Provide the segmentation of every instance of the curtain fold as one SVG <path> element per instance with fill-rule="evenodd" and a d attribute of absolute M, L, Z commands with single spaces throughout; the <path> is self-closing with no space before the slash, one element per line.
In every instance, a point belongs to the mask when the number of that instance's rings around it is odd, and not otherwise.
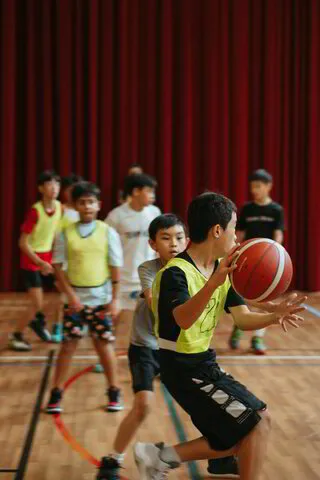
<path fill-rule="evenodd" d="M 166 211 L 175 211 L 184 217 L 187 204 L 194 195 L 208 189 L 219 191 L 231 197 L 239 207 L 249 198 L 248 175 L 254 168 L 265 167 L 274 177 L 273 198 L 285 206 L 287 225 L 285 243 L 295 266 L 294 286 L 306 290 L 320 290 L 320 225 L 318 209 L 320 93 L 320 6 L 317 0 L 137 0 L 0 0 L 0 80 L 1 96 L 0 119 L 1 184 L 0 287 L 3 291 L 20 288 L 18 241 L 20 225 L 27 210 L 37 197 L 36 178 L 43 169 L 54 168 L 63 176 L 73 171 L 99 184 L 102 190 L 103 215 L 116 204 L 118 192 L 130 163 L 137 162 L 158 179 L 157 203 Z"/>

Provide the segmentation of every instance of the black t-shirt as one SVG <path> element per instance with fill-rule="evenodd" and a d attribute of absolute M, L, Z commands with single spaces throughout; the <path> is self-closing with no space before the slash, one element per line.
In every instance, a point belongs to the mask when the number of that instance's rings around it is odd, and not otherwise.
<path fill-rule="evenodd" d="M 174 319 L 173 310 L 178 306 L 190 299 L 188 288 L 188 284 L 186 276 L 183 270 L 178 267 L 170 267 L 163 272 L 161 280 L 158 304 L 159 326 L 159 337 L 167 340 L 176 341 L 178 338 L 181 330 Z M 229 289 L 224 308 L 227 313 L 230 313 L 229 308 L 245 304 L 244 299 L 236 293 L 231 286 Z M 193 261 L 186 251 L 176 256 L 187 261 L 197 268 Z M 218 263 L 217 261 L 216 266 L 217 268 Z"/>
<path fill-rule="evenodd" d="M 272 202 L 266 205 L 259 205 L 253 202 L 247 203 L 242 209 L 238 219 L 237 230 L 244 231 L 246 240 L 248 239 L 260 237 L 273 239 L 274 231 L 277 230 L 284 230 L 284 214 L 282 206 L 277 203 L 272 201 Z"/>

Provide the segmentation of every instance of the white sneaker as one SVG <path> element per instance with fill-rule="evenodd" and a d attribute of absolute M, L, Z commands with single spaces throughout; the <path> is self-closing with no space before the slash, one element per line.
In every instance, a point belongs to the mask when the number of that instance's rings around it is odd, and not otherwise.
<path fill-rule="evenodd" d="M 30 344 L 24 338 L 22 334 L 17 332 L 9 336 L 9 348 L 16 351 L 30 351 L 32 348 Z"/>
<path fill-rule="evenodd" d="M 176 466 L 180 466 L 174 462 L 170 463 L 167 463 L 161 460 L 160 453 L 164 445 L 160 444 L 145 443 L 137 442 L 134 447 L 134 456 L 136 464 L 140 474 L 140 480 L 165 480 L 168 476 L 170 470 L 178 467 Z"/>

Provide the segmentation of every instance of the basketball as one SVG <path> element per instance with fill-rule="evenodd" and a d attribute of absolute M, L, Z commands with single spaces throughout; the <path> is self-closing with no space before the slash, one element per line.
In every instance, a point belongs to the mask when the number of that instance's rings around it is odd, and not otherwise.
<path fill-rule="evenodd" d="M 230 278 L 233 287 L 237 293 L 246 299 L 260 302 L 272 300 L 278 297 L 287 290 L 292 280 L 293 268 L 291 259 L 288 253 L 282 245 L 272 240 L 264 238 L 256 238 L 245 241 L 241 244 L 238 249 L 239 256 L 233 261 L 237 263 L 237 269 L 231 273 Z"/>

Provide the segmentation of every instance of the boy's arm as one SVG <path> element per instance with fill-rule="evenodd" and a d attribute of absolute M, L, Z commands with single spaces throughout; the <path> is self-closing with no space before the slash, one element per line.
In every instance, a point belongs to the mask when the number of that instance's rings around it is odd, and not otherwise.
<path fill-rule="evenodd" d="M 281 230 L 275 230 L 273 234 L 273 240 L 274 240 L 280 244 L 284 243 L 283 242 L 283 231 Z"/>
<path fill-rule="evenodd" d="M 273 240 L 281 244 L 283 243 L 283 239 L 284 223 L 284 211 L 282 207 L 279 207 L 279 211 L 277 213 L 277 218 L 275 219 L 275 223 L 273 235 Z"/>
<path fill-rule="evenodd" d="M 40 271 L 45 275 L 53 273 L 53 269 L 50 263 L 43 261 L 33 250 L 29 243 L 28 239 L 36 225 L 38 221 L 38 213 L 35 208 L 31 208 L 27 215 L 25 220 L 21 228 L 21 233 L 18 244 L 22 252 L 29 257 L 32 262 L 36 265 L 40 267 Z"/>
<path fill-rule="evenodd" d="M 62 292 L 66 294 L 68 298 L 68 305 L 76 311 L 81 311 L 84 307 L 70 283 L 63 269 L 62 268 L 63 264 L 55 263 L 54 268 L 57 280 L 59 284 L 59 288 L 60 288 Z"/>
<path fill-rule="evenodd" d="M 119 312 L 119 306 L 120 284 L 120 269 L 123 265 L 123 254 L 121 241 L 119 235 L 115 229 L 109 226 L 107 234 L 108 248 L 108 259 L 107 259 L 110 269 L 111 273 L 112 289 L 112 300 L 110 306 L 110 315 L 115 318 Z"/>
<path fill-rule="evenodd" d="M 246 220 L 245 207 L 243 207 L 240 212 L 237 224 L 236 231 L 237 240 L 240 244 L 241 243 L 245 240 L 246 228 Z"/>
<path fill-rule="evenodd" d="M 152 309 L 152 285 L 157 273 L 161 267 L 156 259 L 156 261 L 149 261 L 145 262 L 138 267 L 138 272 L 142 288 L 143 296 L 149 308 Z"/>
<path fill-rule="evenodd" d="M 306 309 L 300 305 L 306 300 L 306 297 L 298 297 L 297 294 L 293 294 L 285 300 L 276 305 L 273 313 L 261 313 L 251 312 L 246 305 L 241 305 L 234 307 L 230 307 L 230 311 L 236 325 L 242 330 L 256 330 L 264 328 L 274 324 L 280 324 L 285 331 L 287 331 L 287 324 L 294 326 L 295 328 L 299 327 L 299 322 L 303 321 L 303 317 L 296 315 Z"/>
<path fill-rule="evenodd" d="M 26 233 L 22 232 L 19 239 L 19 247 L 23 253 L 27 255 L 33 263 L 39 267 L 42 274 L 47 275 L 53 273 L 53 268 L 51 264 L 41 259 L 33 250 L 28 241 L 28 239 L 30 235 Z"/>
<path fill-rule="evenodd" d="M 71 285 L 68 279 L 66 274 L 62 268 L 63 264 L 65 264 L 67 260 L 67 256 L 66 241 L 65 235 L 62 231 L 61 233 L 57 235 L 54 243 L 53 252 L 53 258 L 52 262 L 56 276 L 57 282 L 58 287 L 61 292 L 66 294 L 68 298 L 68 302 L 69 306 L 77 311 L 83 310 L 83 306 Z"/>
<path fill-rule="evenodd" d="M 173 311 L 173 315 L 179 327 L 185 330 L 190 328 L 193 325 L 203 312 L 215 290 L 225 282 L 227 275 L 231 273 L 237 266 L 232 264 L 233 260 L 239 255 L 235 251 L 238 245 L 233 249 L 220 261 L 219 266 L 202 289 L 197 294 L 178 306 Z"/>

